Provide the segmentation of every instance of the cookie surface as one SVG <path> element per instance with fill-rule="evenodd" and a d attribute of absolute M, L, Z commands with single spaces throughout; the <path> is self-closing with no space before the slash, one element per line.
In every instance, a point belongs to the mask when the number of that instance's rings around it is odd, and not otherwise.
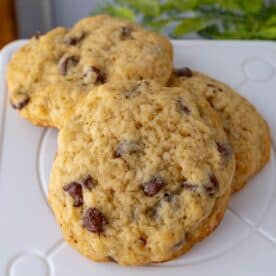
<path fill-rule="evenodd" d="M 110 81 L 152 79 L 165 84 L 169 78 L 172 67 L 172 47 L 168 39 L 157 34 L 146 30 L 134 23 L 103 15 L 82 19 L 71 29 L 57 28 L 42 36 L 36 36 L 25 46 L 14 55 L 8 67 L 7 80 L 12 106 L 18 110 L 23 117 L 38 125 L 60 127 L 68 113 L 71 113 L 77 103 L 94 87 Z"/>
<path fill-rule="evenodd" d="M 176 257 L 187 251 L 197 242 L 212 232 L 222 219 L 231 191 L 232 178 L 234 174 L 234 156 L 216 114 L 205 100 L 195 101 L 195 97 L 188 93 L 183 93 L 183 89 L 162 87 L 155 82 L 140 81 L 136 82 L 111 83 L 98 87 L 88 95 L 82 105 L 78 107 L 75 114 L 60 131 L 58 139 L 58 153 L 51 172 L 48 199 L 66 240 L 82 254 L 96 261 L 113 261 L 127 265 L 139 265 L 155 262 L 162 262 Z M 228 149 L 223 152 L 220 148 Z"/>
<path fill-rule="evenodd" d="M 222 120 L 223 126 L 229 141 L 235 153 L 236 165 L 236 171 L 232 186 L 232 191 L 239 191 L 247 182 L 249 178 L 261 170 L 268 161 L 270 157 L 271 139 L 268 125 L 252 104 L 251 104 L 231 88 L 223 83 L 213 79 L 208 76 L 198 72 L 192 71 L 187 68 L 176 70 L 170 81 L 170 86 L 185 88 L 191 91 L 192 93 L 204 98 L 210 103 L 211 107 L 218 112 Z"/>

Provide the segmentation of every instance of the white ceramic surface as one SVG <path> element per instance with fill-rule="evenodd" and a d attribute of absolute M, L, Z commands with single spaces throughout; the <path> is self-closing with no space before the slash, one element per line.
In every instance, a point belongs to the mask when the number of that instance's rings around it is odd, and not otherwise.
<path fill-rule="evenodd" d="M 240 275 L 276 275 L 276 182 L 275 143 L 272 150 L 272 159 L 263 171 L 251 180 L 249 185 L 233 196 L 230 205 L 222 223 L 212 235 L 192 249 L 189 253 L 178 259 L 164 264 L 132 268 L 121 267 L 112 263 L 94 263 L 81 256 L 63 241 L 46 200 L 47 184 L 52 161 L 57 147 L 56 140 L 57 131 L 53 129 L 44 129 L 33 126 L 17 114 L 8 104 L 5 74 L 7 64 L 11 56 L 26 41 L 18 41 L 9 45 L 0 52 L 0 276 L 59 276 L 92 275 L 119 276 L 130 275 L 135 276 L 199 275 L 225 276 Z M 276 136 L 276 44 L 268 42 L 175 41 L 175 66 L 187 66 L 205 72 L 231 85 L 254 104 L 270 124 L 274 144 Z"/>

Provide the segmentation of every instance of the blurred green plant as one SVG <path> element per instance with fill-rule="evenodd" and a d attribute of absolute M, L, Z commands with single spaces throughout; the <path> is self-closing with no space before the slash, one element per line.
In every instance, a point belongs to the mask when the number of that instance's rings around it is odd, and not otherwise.
<path fill-rule="evenodd" d="M 276 40 L 276 3 L 272 0 L 268 1 L 258 0 L 165 0 L 104 0 L 96 9 L 92 14 L 105 13 L 114 16 L 138 22 L 147 27 L 157 31 L 165 33 L 174 38 L 179 38 L 192 33 L 196 33 L 204 37 L 220 39 L 253 39 Z"/>

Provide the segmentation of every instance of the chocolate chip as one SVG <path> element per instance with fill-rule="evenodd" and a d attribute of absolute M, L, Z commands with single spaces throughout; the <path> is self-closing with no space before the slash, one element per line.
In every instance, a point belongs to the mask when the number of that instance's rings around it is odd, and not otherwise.
<path fill-rule="evenodd" d="M 103 232 L 103 226 L 107 224 L 108 223 L 105 217 L 101 212 L 100 210 L 94 207 L 88 208 L 85 212 L 83 219 L 83 227 L 87 229 L 87 230 L 91 232 L 101 234 L 99 233 Z"/>
<path fill-rule="evenodd" d="M 83 201 L 82 186 L 80 183 L 76 182 L 72 182 L 68 184 L 67 183 L 64 187 L 63 185 L 63 190 L 69 193 L 69 194 L 73 199 L 73 206 L 75 207 L 79 207 L 83 205 Z"/>
<path fill-rule="evenodd" d="M 68 57 L 64 56 L 60 59 L 59 64 L 59 68 L 60 72 L 62 75 L 66 75 L 68 71 L 71 67 L 73 67 L 77 65 L 79 61 L 79 58 L 74 56 L 70 56 Z"/>
<path fill-rule="evenodd" d="M 107 259 L 111 262 L 117 263 L 117 262 L 113 257 L 109 256 L 107 256 Z"/>
<path fill-rule="evenodd" d="M 188 190 L 192 192 L 197 192 L 198 190 L 198 185 L 191 183 L 185 180 L 185 181 L 182 182 L 181 185 L 183 189 Z"/>
<path fill-rule="evenodd" d="M 178 98 L 177 101 L 177 106 L 179 111 L 183 113 L 189 114 L 190 113 L 190 109 L 183 103 L 183 99 L 182 98 Z"/>
<path fill-rule="evenodd" d="M 183 67 L 183 68 L 174 69 L 174 73 L 179 77 L 187 77 L 189 78 L 193 76 L 193 73 L 191 69 L 187 67 Z"/>
<path fill-rule="evenodd" d="M 94 186 L 95 186 L 97 182 L 96 179 L 95 179 L 90 175 L 88 175 L 83 181 L 83 186 L 89 190 L 90 192 Z"/>
<path fill-rule="evenodd" d="M 114 152 L 114 158 L 118 158 L 122 157 L 123 153 L 124 155 L 123 145 L 121 142 L 117 147 L 117 148 Z"/>
<path fill-rule="evenodd" d="M 209 182 L 204 186 L 205 188 L 205 190 L 209 196 L 213 196 L 218 192 L 219 188 L 219 183 L 215 175 L 213 174 L 211 174 L 209 178 Z"/>
<path fill-rule="evenodd" d="M 123 140 L 118 146 L 114 153 L 114 158 L 119 158 L 123 156 L 125 154 L 132 154 L 137 153 L 141 151 L 142 151 L 142 146 L 139 142 L 131 140 Z"/>
<path fill-rule="evenodd" d="M 11 106 L 15 109 L 20 110 L 24 108 L 30 101 L 30 97 L 27 95 L 22 95 L 22 99 L 19 102 L 15 103 L 11 102 Z"/>
<path fill-rule="evenodd" d="M 68 38 L 68 41 L 67 41 L 69 45 L 74 46 L 76 45 L 84 39 L 85 35 L 85 33 L 81 33 L 77 35 L 72 37 Z"/>
<path fill-rule="evenodd" d="M 33 36 L 36 40 L 40 40 L 39 39 L 41 35 L 41 32 L 37 31 Z"/>
<path fill-rule="evenodd" d="M 114 158 L 118 158 L 122 157 L 123 153 L 122 148 L 121 150 L 121 146 L 120 144 L 114 152 L 113 156 Z"/>
<path fill-rule="evenodd" d="M 102 84 L 106 82 L 106 74 L 103 72 L 98 68 L 94 66 L 91 67 L 93 71 L 97 74 L 96 83 L 97 84 Z"/>
<path fill-rule="evenodd" d="M 208 103 L 209 103 L 211 107 L 215 109 L 215 107 L 213 101 L 213 97 L 207 97 L 206 99 Z"/>
<path fill-rule="evenodd" d="M 158 208 L 158 204 L 156 204 L 156 205 L 152 207 L 148 207 L 145 212 L 147 216 L 151 218 L 152 219 L 156 219 L 158 215 L 157 208 Z"/>
<path fill-rule="evenodd" d="M 230 145 L 228 144 L 216 142 L 217 149 L 218 151 L 224 159 L 228 160 L 232 155 L 232 149 Z"/>
<path fill-rule="evenodd" d="M 229 136 L 231 132 L 229 129 L 230 128 L 223 127 L 224 132 Z"/>
<path fill-rule="evenodd" d="M 222 92 L 223 92 L 223 89 L 222 88 L 218 88 L 219 91 Z"/>
<path fill-rule="evenodd" d="M 147 196 L 153 196 L 157 194 L 166 184 L 163 178 L 159 176 L 156 176 L 149 181 L 142 184 L 144 193 Z"/>
<path fill-rule="evenodd" d="M 165 192 L 163 198 L 164 196 L 164 200 L 167 202 L 171 202 L 171 201 L 173 194 L 170 192 Z"/>
<path fill-rule="evenodd" d="M 121 33 L 120 38 L 122 39 L 126 39 L 131 37 L 131 32 L 132 32 L 131 28 L 127 26 L 123 26 L 121 29 Z"/>
<path fill-rule="evenodd" d="M 207 86 L 213 88 L 215 88 L 215 85 L 210 83 L 208 83 Z"/>
<path fill-rule="evenodd" d="M 144 244 L 142 245 L 146 245 L 147 243 L 147 239 L 144 237 L 140 237 L 139 240 L 140 241 Z"/>

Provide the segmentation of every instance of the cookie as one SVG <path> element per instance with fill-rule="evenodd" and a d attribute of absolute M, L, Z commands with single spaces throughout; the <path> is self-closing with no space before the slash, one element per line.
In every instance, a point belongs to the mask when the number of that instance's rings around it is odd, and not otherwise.
<path fill-rule="evenodd" d="M 172 46 L 168 39 L 157 34 L 146 30 L 134 23 L 103 15 L 82 19 L 71 29 L 57 28 L 44 35 L 37 35 L 14 55 L 8 67 L 7 80 L 12 106 L 19 111 L 21 115 L 37 125 L 46 126 L 61 127 L 65 117 L 72 113 L 76 104 L 94 87 L 111 81 L 152 79 L 164 84 L 169 80 L 172 67 Z"/>
<path fill-rule="evenodd" d="M 188 68 L 182 68 L 175 71 L 170 81 L 170 86 L 179 87 L 190 90 L 192 93 L 204 98 L 208 101 L 212 108 L 218 112 L 222 120 L 224 129 L 232 146 L 235 153 L 236 165 L 236 171 L 232 186 L 233 192 L 238 191 L 245 186 L 250 177 L 259 172 L 270 159 L 270 152 L 271 144 L 270 131 L 268 125 L 252 104 L 250 104 L 247 100 L 225 84 L 199 72 L 192 71 Z M 221 147 L 220 151 L 224 152 L 226 150 Z"/>
<path fill-rule="evenodd" d="M 100 86 L 89 93 L 81 105 L 76 108 L 76 112 L 60 131 L 58 138 L 58 153 L 53 165 L 50 180 L 48 199 L 66 240 L 82 254 L 96 261 L 113 261 L 125 265 L 141 265 L 149 263 L 166 261 L 181 255 L 213 231 L 222 219 L 231 191 L 232 178 L 234 174 L 234 157 L 218 117 L 205 100 L 196 98 L 188 92 L 184 93 L 183 89 L 163 87 L 152 81 L 128 81 L 130 82 L 111 83 Z"/>

